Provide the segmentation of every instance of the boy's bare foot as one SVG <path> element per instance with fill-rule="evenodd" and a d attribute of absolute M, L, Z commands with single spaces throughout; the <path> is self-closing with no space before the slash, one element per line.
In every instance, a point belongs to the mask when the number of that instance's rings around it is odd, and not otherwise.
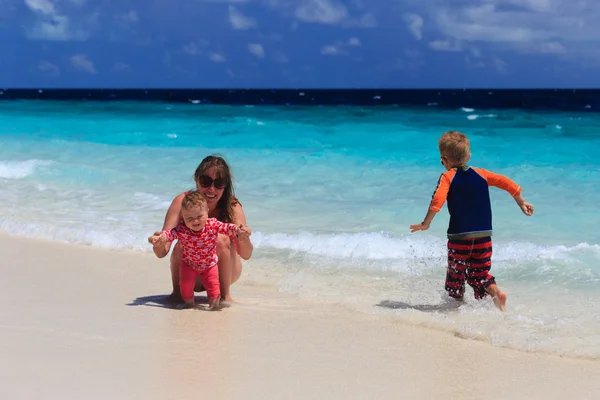
<path fill-rule="evenodd" d="M 504 312 L 506 311 L 506 304 L 507 296 L 505 292 L 499 291 L 495 297 L 493 297 L 493 301 L 497 308 Z"/>
<path fill-rule="evenodd" d="M 233 300 L 231 296 L 229 295 L 224 295 L 226 296 L 221 296 L 221 301 L 233 302 Z"/>

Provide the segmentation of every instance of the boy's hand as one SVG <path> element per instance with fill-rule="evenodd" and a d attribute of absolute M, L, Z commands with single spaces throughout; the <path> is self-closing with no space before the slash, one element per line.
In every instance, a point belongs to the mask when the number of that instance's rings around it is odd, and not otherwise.
<path fill-rule="evenodd" d="M 161 232 L 155 232 L 153 235 L 148 238 L 148 242 L 154 246 L 155 247 L 157 247 L 164 246 L 166 242 L 166 238 L 164 234 L 161 234 Z"/>
<path fill-rule="evenodd" d="M 532 215 L 534 211 L 534 207 L 530 203 L 526 202 L 524 198 L 520 192 L 518 195 L 514 197 L 515 200 L 522 211 L 525 215 L 530 216 Z"/>
<path fill-rule="evenodd" d="M 522 211 L 525 215 L 530 216 L 532 215 L 534 211 L 534 206 L 529 203 L 524 201 L 524 202 L 518 204 Z"/>
<path fill-rule="evenodd" d="M 423 222 L 421 222 L 423 223 L 410 225 L 411 234 L 413 232 L 420 231 L 424 231 L 428 229 L 430 225 Z"/>
<path fill-rule="evenodd" d="M 251 230 L 248 226 L 244 225 L 240 225 L 238 228 L 238 234 L 237 232 L 238 239 L 244 240 L 248 240 L 251 235 L 252 231 Z"/>

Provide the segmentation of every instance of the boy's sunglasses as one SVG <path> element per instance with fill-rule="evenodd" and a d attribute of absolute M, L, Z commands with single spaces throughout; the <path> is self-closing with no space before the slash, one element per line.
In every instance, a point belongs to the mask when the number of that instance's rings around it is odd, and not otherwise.
<path fill-rule="evenodd" d="M 217 189 L 223 189 L 226 185 L 227 181 L 223 178 L 217 178 L 213 180 L 211 177 L 205 175 L 201 175 L 199 178 L 199 183 L 201 187 L 207 188 L 211 186 L 212 184 Z"/>

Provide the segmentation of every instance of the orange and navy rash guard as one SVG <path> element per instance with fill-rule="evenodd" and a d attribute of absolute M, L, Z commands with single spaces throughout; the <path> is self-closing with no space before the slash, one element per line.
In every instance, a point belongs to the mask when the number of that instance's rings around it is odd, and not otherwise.
<path fill-rule="evenodd" d="M 492 220 L 491 203 L 489 193 L 489 186 L 494 186 L 503 189 L 514 197 L 520 193 L 521 189 L 515 182 L 504 176 L 479 168 L 465 166 L 452 169 L 443 173 L 440 177 L 437 187 L 433 195 L 429 209 L 438 213 L 443 205 L 447 200 L 450 219 L 447 235 L 449 239 L 464 239 L 491 236 L 492 232 Z"/>

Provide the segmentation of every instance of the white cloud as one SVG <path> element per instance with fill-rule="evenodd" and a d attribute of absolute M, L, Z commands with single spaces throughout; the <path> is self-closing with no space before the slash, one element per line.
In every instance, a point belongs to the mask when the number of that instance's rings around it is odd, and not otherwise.
<path fill-rule="evenodd" d="M 204 49 L 210 43 L 207 41 L 202 39 L 200 40 L 194 41 L 186 44 L 182 46 L 182 52 L 189 55 L 197 55 L 202 54 Z"/>
<path fill-rule="evenodd" d="M 290 60 L 289 59 L 285 54 L 281 53 L 276 53 L 273 57 L 273 61 L 280 64 L 284 64 L 289 63 Z"/>
<path fill-rule="evenodd" d="M 265 52 L 263 46 L 260 44 L 249 44 L 248 47 L 249 52 L 255 56 L 260 59 L 263 59 L 265 56 Z"/>
<path fill-rule="evenodd" d="M 91 74 L 96 74 L 96 71 L 93 62 L 89 60 L 87 56 L 83 54 L 77 54 L 70 57 L 70 61 L 72 65 L 76 68 Z"/>
<path fill-rule="evenodd" d="M 326 55 L 337 55 L 344 54 L 344 52 L 340 47 L 332 45 L 326 45 L 321 48 L 321 54 Z"/>
<path fill-rule="evenodd" d="M 477 62 L 504 72 L 509 69 L 500 62 L 492 63 L 490 57 L 494 54 L 513 52 L 529 54 L 543 54 L 549 57 L 578 61 L 587 65 L 597 65 L 600 61 L 600 9 L 600 1 L 582 0 L 481 0 L 477 1 L 435 0 L 422 1 L 402 0 L 404 10 L 410 4 L 409 17 L 404 16 L 410 31 L 416 38 L 423 37 L 423 24 L 427 23 L 427 31 L 436 34 L 437 40 L 428 43 L 430 48 L 440 51 L 463 51 L 467 57 L 473 57 L 471 53 L 474 46 L 485 49 L 488 56 Z M 422 22 L 414 16 L 421 16 Z"/>
<path fill-rule="evenodd" d="M 208 56 L 209 59 L 213 62 L 218 63 L 222 63 L 226 61 L 225 57 L 222 55 L 218 53 L 210 53 Z"/>
<path fill-rule="evenodd" d="M 201 51 L 197 44 L 193 42 L 190 42 L 182 47 L 182 51 L 187 54 L 192 55 L 196 55 L 201 54 Z"/>
<path fill-rule="evenodd" d="M 407 28 L 411 33 L 417 40 L 421 40 L 422 38 L 423 19 L 420 15 L 412 13 L 408 13 L 403 15 L 404 20 L 407 24 Z"/>
<path fill-rule="evenodd" d="M 557 42 L 553 41 L 550 42 L 542 43 L 539 48 L 540 53 L 557 54 L 563 54 L 567 52 L 567 49 L 561 44 Z"/>
<path fill-rule="evenodd" d="M 506 73 L 507 71 L 507 65 L 504 61 L 497 57 L 494 57 L 491 62 L 492 66 L 499 72 L 502 73 Z"/>
<path fill-rule="evenodd" d="M 303 0 L 301 4 L 295 9 L 295 15 L 298 20 L 305 22 L 311 22 L 325 24 L 336 24 L 348 18 L 348 9 L 342 4 L 337 3 L 333 0 Z"/>
<path fill-rule="evenodd" d="M 343 22 L 341 26 L 352 28 L 373 28 L 378 25 L 377 21 L 374 15 L 370 13 L 366 13 L 361 17 L 357 19 L 353 18 Z"/>
<path fill-rule="evenodd" d="M 321 54 L 331 56 L 348 54 L 347 49 L 351 47 L 358 47 L 362 45 L 359 39 L 355 37 L 351 37 L 351 38 L 344 42 L 340 41 L 334 44 L 324 45 L 321 49 Z"/>
<path fill-rule="evenodd" d="M 455 52 L 462 51 L 463 49 L 460 42 L 455 40 L 437 40 L 429 43 L 429 47 L 435 50 L 440 51 Z"/>
<path fill-rule="evenodd" d="M 25 0 L 25 3 L 30 10 L 44 14 L 44 15 L 53 16 L 56 12 L 55 8 L 53 4 L 50 0 Z"/>
<path fill-rule="evenodd" d="M 354 37 L 353 37 L 348 40 L 348 44 L 349 46 L 353 46 L 358 47 L 356 46 L 361 46 L 361 42 L 358 38 Z"/>
<path fill-rule="evenodd" d="M 43 61 L 38 64 L 38 70 L 39 70 L 53 76 L 57 76 L 60 75 L 60 70 L 56 65 L 51 63 L 47 61 Z"/>
<path fill-rule="evenodd" d="M 507 73 L 508 69 L 507 63 L 498 57 L 494 57 L 496 56 L 485 58 L 479 53 L 476 55 L 467 55 L 465 58 L 467 65 L 473 68 L 487 68 L 496 70 L 499 73 L 503 74 Z"/>
<path fill-rule="evenodd" d="M 87 39 L 88 35 L 85 31 L 74 27 L 69 17 L 58 12 L 54 4 L 49 0 L 25 0 L 26 7 L 37 16 L 35 23 L 27 29 L 26 34 L 30 39 L 40 40 L 61 41 L 71 41 L 69 40 L 79 41 Z"/>
<path fill-rule="evenodd" d="M 456 6 L 448 0 L 433 0 L 428 6 L 430 15 L 438 30 L 447 37 L 466 42 L 486 42 L 506 48 L 530 52 L 544 52 L 556 54 L 563 54 L 569 50 L 582 51 L 598 46 L 600 39 L 600 26 L 597 22 L 600 18 L 600 2 L 563 0 L 488 0 L 483 4 L 466 3 Z"/>
<path fill-rule="evenodd" d="M 139 22 L 139 17 L 136 11 L 132 10 L 129 11 L 129 12 L 121 14 L 116 17 L 119 22 L 126 24 L 135 24 Z"/>
<path fill-rule="evenodd" d="M 131 70 L 130 65 L 127 65 L 129 64 L 119 62 L 114 65 L 114 71 L 121 72 L 125 72 Z"/>
<path fill-rule="evenodd" d="M 235 7 L 233 6 L 229 6 L 228 11 L 229 21 L 233 29 L 240 30 L 244 30 L 253 28 L 257 25 L 254 19 L 246 16 Z"/>

